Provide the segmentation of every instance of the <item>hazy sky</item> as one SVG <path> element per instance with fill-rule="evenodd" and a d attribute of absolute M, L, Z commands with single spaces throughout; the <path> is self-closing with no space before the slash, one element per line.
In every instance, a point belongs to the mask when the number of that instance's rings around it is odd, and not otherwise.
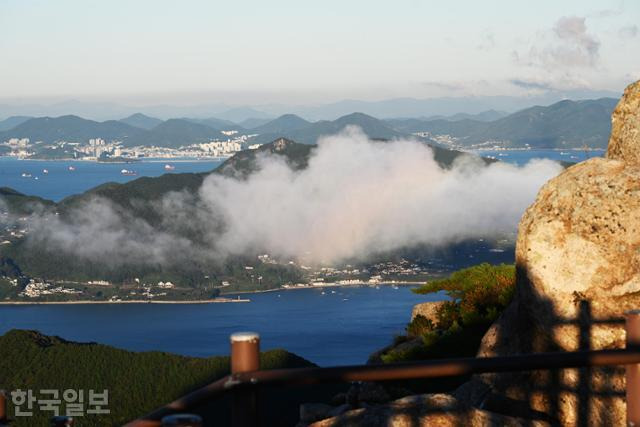
<path fill-rule="evenodd" d="M 0 98 L 4 100 L 54 100 L 59 99 L 114 100 L 142 104 L 162 102 L 195 103 L 212 99 L 226 103 L 325 102 L 348 98 L 371 100 L 404 96 L 420 98 L 471 95 L 517 95 L 548 90 L 581 88 L 618 91 L 635 78 L 640 80 L 640 1 L 512 1 L 326 0 L 322 1 L 278 0 L 261 1 L 59 0 L 0 0 Z"/>

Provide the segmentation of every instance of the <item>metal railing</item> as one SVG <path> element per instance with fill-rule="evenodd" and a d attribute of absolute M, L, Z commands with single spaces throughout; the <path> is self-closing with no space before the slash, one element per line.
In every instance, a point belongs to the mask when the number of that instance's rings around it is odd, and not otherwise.
<path fill-rule="evenodd" d="M 192 392 L 146 415 L 128 423 L 125 427 L 200 426 L 199 417 L 186 413 L 228 393 L 233 393 L 232 420 L 234 427 L 254 426 L 258 424 L 256 388 L 262 386 L 287 386 L 366 381 L 402 380 L 424 378 L 439 378 L 475 374 L 605 366 L 626 365 L 627 426 L 640 425 L 640 309 L 626 313 L 625 327 L 626 331 L 626 348 L 622 349 L 528 354 L 500 357 L 447 359 L 378 365 L 366 365 L 320 368 L 307 368 L 259 370 L 259 335 L 255 333 L 239 333 L 231 335 L 231 374 Z M 0 425 L 7 421 L 5 394 L 0 393 Z"/>

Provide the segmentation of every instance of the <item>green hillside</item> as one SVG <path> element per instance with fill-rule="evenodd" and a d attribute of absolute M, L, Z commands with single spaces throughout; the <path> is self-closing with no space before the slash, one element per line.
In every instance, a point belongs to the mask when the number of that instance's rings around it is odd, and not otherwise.
<path fill-rule="evenodd" d="M 245 129 L 232 121 L 220 119 L 212 117 L 212 118 L 201 119 L 185 118 L 183 119 L 191 122 L 201 124 L 217 130 L 236 130 L 244 134 Z"/>
<path fill-rule="evenodd" d="M 506 147 L 523 147 L 527 144 L 533 148 L 580 148 L 586 145 L 591 148 L 606 148 L 611 127 L 611 114 L 618 100 L 611 98 L 602 98 L 595 100 L 572 101 L 566 100 L 545 107 L 537 106 L 525 109 L 494 121 L 487 122 L 468 119 L 453 121 L 444 119 L 432 120 L 409 119 L 388 121 L 389 125 L 402 132 L 429 132 L 435 135 L 450 135 L 459 139 L 457 143 L 467 146 L 499 141 Z"/>
<path fill-rule="evenodd" d="M 285 114 L 269 122 L 254 128 L 252 132 L 263 134 L 279 133 L 283 134 L 287 132 L 303 128 L 310 125 L 311 123 L 296 115 L 292 114 Z"/>
<path fill-rule="evenodd" d="M 0 212 L 2 212 L 3 208 L 17 215 L 26 215 L 44 208 L 53 207 L 56 203 L 36 196 L 29 196 L 7 187 L 0 187 Z"/>
<path fill-rule="evenodd" d="M 353 113 L 331 121 L 321 121 L 310 123 L 302 127 L 288 128 L 283 128 L 276 132 L 266 132 L 260 134 L 252 140 L 259 143 L 270 141 L 276 138 L 281 137 L 291 139 L 300 143 L 309 144 L 316 144 L 319 137 L 334 135 L 342 131 L 348 126 L 358 126 L 369 138 L 376 139 L 390 139 L 407 137 L 408 134 L 394 129 L 386 123 L 380 120 L 362 113 Z M 269 122 L 262 127 L 269 130 Z M 302 124 L 299 120 L 297 124 Z"/>
<path fill-rule="evenodd" d="M 130 147 L 135 146 L 153 146 L 177 148 L 181 146 L 207 142 L 224 136 L 220 131 L 203 124 L 193 122 L 181 119 L 170 119 L 143 133 L 139 133 L 134 137 L 126 140 L 125 145 Z"/>
<path fill-rule="evenodd" d="M 125 118 L 119 120 L 119 121 L 132 126 L 147 130 L 151 129 L 161 123 L 162 123 L 162 120 L 139 113 L 135 113 Z"/>
<path fill-rule="evenodd" d="M 100 122 L 84 119 L 77 116 L 69 115 L 54 118 L 48 117 L 32 118 L 6 131 L 0 133 L 0 142 L 12 138 L 29 138 L 32 142 L 41 141 L 48 143 L 59 141 L 85 142 L 92 138 L 98 137 L 107 140 L 116 140 L 127 141 L 145 132 L 144 130 L 118 121 L 110 121 Z"/>
<path fill-rule="evenodd" d="M 131 352 L 100 344 L 70 342 L 58 337 L 45 336 L 35 331 L 11 330 L 0 337 L 0 388 L 8 391 L 23 390 L 33 390 L 35 397 L 46 398 L 39 394 L 39 390 L 50 389 L 59 390 L 60 394 L 67 389 L 84 391 L 84 410 L 88 409 L 88 393 L 90 389 L 98 391 L 109 390 L 108 408 L 111 413 L 107 415 L 88 415 L 77 418 L 80 426 L 119 426 L 229 373 L 229 358 L 222 356 L 203 358 L 187 357 L 161 352 Z M 265 415 L 269 421 L 268 425 L 293 425 L 296 420 L 297 407 L 300 402 L 330 397 L 331 388 L 325 388 L 314 391 L 269 393 L 264 396 L 264 404 L 267 408 Z M 261 354 L 261 369 L 296 368 L 314 366 L 312 363 L 284 350 L 270 350 Z M 218 425 L 226 425 L 229 403 L 223 399 L 195 411 L 205 417 L 206 425 L 211 425 L 215 416 Z M 9 415 L 16 420 L 10 425 L 18 427 L 45 426 L 53 413 L 41 410 L 36 402 L 33 417 L 14 417 L 14 408 L 10 404 Z"/>

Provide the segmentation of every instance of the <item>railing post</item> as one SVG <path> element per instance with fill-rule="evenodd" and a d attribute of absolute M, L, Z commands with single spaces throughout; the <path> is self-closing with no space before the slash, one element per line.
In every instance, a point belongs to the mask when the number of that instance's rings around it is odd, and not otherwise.
<path fill-rule="evenodd" d="M 242 332 L 232 334 L 230 338 L 231 344 L 231 372 L 232 374 L 259 370 L 259 345 L 260 339 L 259 334 L 252 332 Z M 235 427 L 252 427 L 258 425 L 257 402 L 255 390 L 243 390 L 241 389 L 234 392 L 233 398 L 232 425 Z"/>
<path fill-rule="evenodd" d="M 0 426 L 2 426 L 6 425 L 7 421 L 7 395 L 5 390 L 0 390 Z"/>
<path fill-rule="evenodd" d="M 626 366 L 626 393 L 627 415 L 627 426 L 640 426 L 640 364 L 631 364 Z M 625 324 L 626 332 L 626 347 L 639 349 L 640 343 L 640 310 L 632 310 L 625 313 L 626 320 Z"/>

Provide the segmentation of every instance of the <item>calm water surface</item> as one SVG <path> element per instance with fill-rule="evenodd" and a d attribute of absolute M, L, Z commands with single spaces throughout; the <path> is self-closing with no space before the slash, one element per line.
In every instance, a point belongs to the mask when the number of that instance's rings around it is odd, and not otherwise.
<path fill-rule="evenodd" d="M 83 161 L 51 161 L 19 160 L 7 157 L 0 157 L 0 187 L 10 187 L 25 194 L 39 196 L 51 200 L 58 201 L 68 196 L 80 193 L 107 182 L 113 182 L 124 183 L 143 176 L 153 177 L 162 175 L 168 172 L 164 168 L 165 164 L 170 164 L 176 168 L 170 173 L 199 172 L 212 171 L 223 161 L 213 160 L 173 161 L 160 160 L 156 161 L 144 161 L 126 164 L 122 163 L 102 163 Z M 129 176 L 120 174 L 122 169 L 133 170 L 137 172 L 137 176 Z M 30 174 L 32 177 L 22 177 L 23 173 Z M 69 166 L 73 166 L 75 170 L 69 171 Z M 48 174 L 43 173 L 44 168 L 48 170 Z"/>
<path fill-rule="evenodd" d="M 594 150 L 590 151 L 574 150 L 558 151 L 560 150 L 477 150 L 473 152 L 482 156 L 490 156 L 502 161 L 519 165 L 523 165 L 531 160 L 540 158 L 575 163 L 581 162 L 593 157 L 603 157 L 605 150 Z"/>
<path fill-rule="evenodd" d="M 367 287 L 338 287 L 333 294 L 328 288 L 323 296 L 318 288 L 242 295 L 251 299 L 251 303 L 191 304 L 36 305 L 30 306 L 0 306 L 0 335 L 11 328 L 30 329 L 76 341 L 94 341 L 136 351 L 158 350 L 193 356 L 206 356 L 229 354 L 228 336 L 233 332 L 250 330 L 261 333 L 263 349 L 284 348 L 323 366 L 365 363 L 370 353 L 390 343 L 395 334 L 402 333 L 410 317 L 412 306 L 420 302 L 445 299 L 444 294 L 420 295 L 412 293 L 409 287 L 380 286 L 379 289 Z"/>

